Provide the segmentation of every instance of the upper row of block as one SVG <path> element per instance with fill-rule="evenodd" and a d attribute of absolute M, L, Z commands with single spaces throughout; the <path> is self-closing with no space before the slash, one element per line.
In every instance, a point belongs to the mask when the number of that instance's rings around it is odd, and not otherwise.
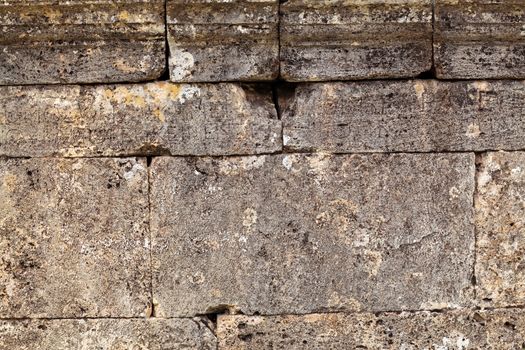
<path fill-rule="evenodd" d="M 173 82 L 264 81 L 282 78 L 288 81 L 317 81 L 415 77 L 434 68 L 436 77 L 446 79 L 497 78 L 525 78 L 525 2 L 518 0 L 495 1 L 491 0 L 436 0 L 434 7 L 431 0 L 290 0 L 279 4 L 279 0 L 165 0 L 145 0 L 119 1 L 99 0 L 93 1 L 79 0 L 71 1 L 24 0 L 20 1 L 3 1 L 0 5 L 0 85 L 115 82 L 145 81 L 160 78 L 166 69 L 166 32 L 169 49 L 169 72 Z"/>

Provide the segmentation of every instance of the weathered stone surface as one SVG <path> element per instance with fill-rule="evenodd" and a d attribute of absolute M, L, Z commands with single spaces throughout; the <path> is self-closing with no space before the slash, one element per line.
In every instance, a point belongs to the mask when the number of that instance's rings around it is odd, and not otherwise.
<path fill-rule="evenodd" d="M 151 169 L 152 235 L 154 267 L 153 288 L 159 316 L 185 316 L 225 309 L 239 310 L 247 314 L 273 314 L 319 312 L 325 310 L 401 310 L 432 309 L 466 304 L 471 291 L 474 241 L 473 226 L 474 154 L 455 154 L 336 156 L 318 155 L 280 155 L 218 159 L 206 158 L 154 158 Z"/>
<path fill-rule="evenodd" d="M 75 160 L 45 158 L 0 160 L 0 317 L 119 317 L 144 316 L 149 303 L 150 287 L 148 212 L 148 185 L 145 159 L 89 159 Z"/>
<path fill-rule="evenodd" d="M 201 85 L 181 85 L 160 82 L 136 85 L 0 87 L 0 156 L 118 156 L 156 154 L 191 155 L 216 155 L 265 153 L 281 150 L 281 123 L 278 119 L 270 91 L 259 91 L 251 87 L 231 84 Z"/>
<path fill-rule="evenodd" d="M 277 78 L 279 70 L 278 0 L 237 0 L 233 1 L 213 0 L 167 0 L 167 12 L 170 76 L 172 81 L 179 82 L 255 81 L 270 80 Z"/>
<path fill-rule="evenodd" d="M 481 349 L 492 350 L 513 350 L 522 349 L 525 345 L 525 312 L 521 310 L 479 311 L 475 312 L 467 310 L 442 313 L 419 312 L 415 313 L 361 314 L 348 315 L 340 314 L 317 314 L 302 316 L 262 317 L 236 316 L 219 316 L 218 328 L 219 349 L 319 349 L 418 350 L 422 349 L 451 350 Z"/>
<path fill-rule="evenodd" d="M 196 349 L 209 350 L 216 349 L 216 339 L 212 332 L 200 320 L 181 319 L 92 319 L 90 320 L 42 320 L 20 321 L 0 321 L 0 350 L 92 350 L 96 349 L 111 350 L 128 350 L 143 349 L 154 350 L 177 349 Z"/>
<path fill-rule="evenodd" d="M 424 80 L 410 81 L 387 81 L 352 83 L 333 83 L 301 84 L 290 97 L 281 99 L 284 145 L 286 149 L 308 151 L 317 150 L 335 152 L 424 152 L 449 151 L 517 150 L 525 148 L 525 81 L 504 81 L 444 82 Z"/>
<path fill-rule="evenodd" d="M 476 266 L 477 296 L 482 305 L 495 306 L 525 305 L 525 173 L 525 152 L 515 152 L 509 153 L 499 152 L 483 154 L 478 160 L 479 172 L 477 176 L 477 189 L 475 203 L 476 212 L 477 252 Z"/>
<path fill-rule="evenodd" d="M 492 78 L 525 78 L 525 1 L 518 0 L 435 0 L 435 11 L 434 58 L 437 77 L 450 79 L 461 78 L 471 79 Z"/>
<path fill-rule="evenodd" d="M 432 6 L 430 0 L 397 0 L 381 1 L 371 0 L 357 1 L 335 0 L 328 1 L 310 0 L 289 0 L 281 5 L 282 14 L 280 27 L 281 51 L 281 76 L 288 81 L 317 81 L 341 79 L 353 79 L 414 77 L 430 69 L 432 64 Z"/>
<path fill-rule="evenodd" d="M 72 1 L 30 0 L 32 1 L 8 0 L 0 3 L 0 29 L 3 33 L 0 37 L 0 85 L 115 82 L 141 81 L 160 77 L 165 68 L 164 5 L 162 0 L 124 0 L 110 1 L 106 0 Z"/>

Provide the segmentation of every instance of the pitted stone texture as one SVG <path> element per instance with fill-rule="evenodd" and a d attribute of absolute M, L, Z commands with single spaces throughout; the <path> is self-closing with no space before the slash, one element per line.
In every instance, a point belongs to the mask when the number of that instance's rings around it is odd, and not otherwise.
<path fill-rule="evenodd" d="M 0 321 L 0 350 L 92 350 L 96 349 L 107 350 L 128 350 L 143 349 L 154 350 L 177 349 L 196 349 L 209 350 L 216 349 L 216 339 L 212 332 L 200 320 L 182 319 L 107 319 L 71 320 L 36 320 L 14 321 Z"/>
<path fill-rule="evenodd" d="M 470 294 L 474 244 L 472 199 L 474 187 L 474 155 L 468 154 L 335 156 L 319 155 L 283 155 L 218 159 L 154 158 L 151 169 L 152 224 L 154 271 L 153 284 L 158 316 L 188 316 L 226 309 L 239 310 L 246 314 L 278 314 L 318 312 L 324 310 L 417 310 L 465 305 Z"/>
<path fill-rule="evenodd" d="M 513 350 L 522 349 L 525 344 L 525 312 L 521 310 L 479 311 L 475 312 L 466 310 L 441 313 L 420 312 L 416 313 L 359 314 L 348 315 L 340 314 L 316 314 L 301 316 L 253 317 L 245 316 L 219 316 L 218 328 L 219 348 L 224 350 L 233 349 L 239 350 L 246 349 L 254 350 L 261 349 L 328 349 L 409 350 L 432 349 L 462 350 L 471 349 L 502 350 Z"/>
<path fill-rule="evenodd" d="M 149 303 L 150 283 L 148 215 L 148 185 L 145 159 L 93 159 L 71 160 L 49 159 L 13 159 L 0 161 L 0 257 L 0 318 L 46 317 L 134 317 L 144 316 Z"/>
<path fill-rule="evenodd" d="M 349 83 L 327 83 L 301 84 L 287 99 L 283 93 L 280 103 L 283 114 L 283 136 L 285 149 L 297 151 L 362 152 L 418 152 L 508 150 L 525 149 L 525 81 L 495 81 L 445 82 L 422 80 L 409 81 L 388 81 Z"/>
<path fill-rule="evenodd" d="M 170 77 L 173 82 L 210 82 L 233 81 L 263 81 L 277 78 L 279 71 L 278 0 L 236 0 L 232 1 L 214 0 L 167 0 L 167 18 L 168 32 Z"/>
<path fill-rule="evenodd" d="M 62 1 L 40 0 L 23 1 L 17 0 L 8 0 L 0 3 L 0 28 L 2 32 L 0 39 L 0 85 L 79 83 L 119 82 L 141 81 L 155 79 L 161 76 L 165 68 L 164 5 L 163 0 L 90 0 Z"/>
<path fill-rule="evenodd" d="M 435 26 L 434 45 L 436 74 L 438 78 L 453 79 L 459 79 L 508 78 L 521 79 L 525 78 L 525 2 L 521 0 L 436 0 L 435 9 Z"/>
<path fill-rule="evenodd" d="M 525 305 L 525 173 L 525 152 L 515 152 L 509 153 L 500 152 L 483 154 L 478 160 L 479 171 L 477 177 L 477 193 L 475 202 L 476 212 L 477 251 L 476 268 L 477 296 L 480 303 L 485 306 L 498 306 Z"/>
<path fill-rule="evenodd" d="M 249 86 L 242 86 L 231 84 L 181 85 L 159 82 L 154 83 L 131 85 L 6 87 L 0 87 L 0 155 L 13 156 L 64 156 L 68 157 L 87 156 L 118 156 L 158 154 L 187 155 L 215 155 L 269 153 L 281 150 L 281 123 L 278 119 L 270 91 L 261 91 Z"/>
<path fill-rule="evenodd" d="M 280 26 L 281 48 L 281 76 L 288 81 L 324 81 L 329 80 L 414 77 L 430 69 L 432 64 L 432 5 L 430 0 L 395 0 L 381 1 L 371 0 L 357 1 L 335 0 L 328 1 L 310 0 L 289 0 L 281 5 L 281 22 Z"/>

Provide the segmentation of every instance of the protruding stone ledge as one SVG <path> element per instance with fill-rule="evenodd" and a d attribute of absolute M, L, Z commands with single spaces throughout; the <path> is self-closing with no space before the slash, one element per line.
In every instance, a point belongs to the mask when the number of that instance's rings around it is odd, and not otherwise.
<path fill-rule="evenodd" d="M 255 87 L 230 84 L 217 84 L 181 85 L 159 82 L 155 83 L 128 85 L 10 87 L 0 87 L 0 155 L 12 157 L 34 157 L 53 156 L 70 157 L 148 155 L 168 154 L 175 155 L 219 155 L 269 153 L 281 150 L 281 123 L 278 119 L 270 90 L 259 90 Z"/>
<path fill-rule="evenodd" d="M 348 1 L 289 0 L 281 5 L 280 39 L 281 43 L 281 76 L 288 81 L 316 81 L 356 79 L 415 77 L 432 68 L 432 6 L 430 0 Z"/>
<path fill-rule="evenodd" d="M 225 158 L 155 158 L 151 166 L 151 200 L 154 271 L 153 284 L 158 316 L 189 316 L 228 309 L 241 311 L 246 314 L 279 314 L 345 310 L 371 311 L 436 309 L 469 304 L 474 244 L 472 197 L 474 190 L 474 154 L 372 155 L 317 155 L 278 155 Z"/>
<path fill-rule="evenodd" d="M 14 321 L 0 321 L 0 350 L 83 350 L 106 349 L 110 350 L 139 349 L 157 350 L 170 349 L 193 349 L 212 350 L 216 349 L 216 339 L 213 333 L 200 320 L 182 319 L 97 319 L 80 320 L 69 319 L 65 320 L 36 320 Z"/>
<path fill-rule="evenodd" d="M 435 10 L 434 58 L 437 77 L 447 79 L 473 79 L 502 78 L 521 79 L 525 78 L 525 2 L 521 0 L 489 1 L 484 0 L 436 0 Z"/>
<path fill-rule="evenodd" d="M 0 40 L 0 85 L 127 82 L 151 80 L 160 77 L 165 69 L 165 55 L 164 2 L 160 0 L 109 1 L 105 0 L 89 1 L 61 1 L 39 0 L 35 1 L 8 1 L 0 4 L 0 29 L 2 33 Z"/>
<path fill-rule="evenodd" d="M 277 78 L 279 69 L 278 0 L 237 0 L 233 1 L 211 0 L 167 0 L 167 19 L 170 56 L 169 63 L 171 80 L 175 82 L 211 82 L 234 81 L 265 81 Z"/>
<path fill-rule="evenodd" d="M 429 80 L 409 81 L 393 81 L 299 84 L 294 92 L 281 99 L 284 147 L 293 151 L 324 151 L 340 153 L 353 152 L 429 152 L 452 151 L 515 150 L 525 149 L 525 81 L 484 81 L 444 82 Z"/>
<path fill-rule="evenodd" d="M 150 302 L 150 263 L 148 217 L 148 178 L 145 159 L 59 159 L 48 158 L 44 159 L 0 159 L 0 318 L 141 317 L 147 316 Z M 2 334 L 4 330 L 0 325 L 0 350 L 6 341 Z"/>
<path fill-rule="evenodd" d="M 508 350 L 521 349 L 525 343 L 525 311 L 517 309 L 492 311 L 456 311 L 441 313 L 422 312 L 418 313 L 352 314 L 316 314 L 301 316 L 250 317 L 246 316 L 220 316 L 218 320 L 218 330 L 219 348 L 225 350 L 292 349 L 368 349 L 372 350 L 467 349 L 491 349 Z"/>
<path fill-rule="evenodd" d="M 477 188 L 475 204 L 476 212 L 477 252 L 476 272 L 477 296 L 482 306 L 496 307 L 504 307 L 516 305 L 525 305 L 525 172 L 525 152 L 498 152 L 484 154 L 478 158 L 479 171 L 477 175 Z"/>

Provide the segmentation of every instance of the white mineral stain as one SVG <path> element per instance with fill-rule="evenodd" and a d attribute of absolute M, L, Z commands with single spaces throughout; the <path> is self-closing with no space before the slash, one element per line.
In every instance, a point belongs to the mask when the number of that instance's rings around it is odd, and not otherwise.
<path fill-rule="evenodd" d="M 188 101 L 201 96 L 201 91 L 199 87 L 191 85 L 184 85 L 181 89 L 181 90 L 178 96 L 178 99 L 181 104 L 183 104 Z"/>
<path fill-rule="evenodd" d="M 283 144 L 284 146 L 288 145 L 291 139 L 292 138 L 287 135 L 283 135 Z"/>
<path fill-rule="evenodd" d="M 293 162 L 291 156 L 285 156 L 282 161 L 283 166 L 288 170 L 292 170 L 293 164 Z"/>
<path fill-rule="evenodd" d="M 424 93 L 425 93 L 425 85 L 421 82 L 419 81 L 414 84 L 414 90 L 415 88 L 416 95 L 419 101 L 422 101 Z"/>
<path fill-rule="evenodd" d="M 127 181 L 129 181 L 133 179 L 137 173 L 144 171 L 145 169 L 142 164 L 138 163 L 135 163 L 132 167 L 132 169 L 124 173 L 123 176 Z"/>
<path fill-rule="evenodd" d="M 459 335 L 453 335 L 449 337 L 443 337 L 442 342 L 442 344 L 434 344 L 434 348 L 437 350 L 449 350 L 453 349 L 460 350 L 467 350 L 470 343 L 470 340 L 460 333 L 454 332 L 455 333 Z"/>
<path fill-rule="evenodd" d="M 180 81 L 186 78 L 192 74 L 192 70 L 195 64 L 193 55 L 185 50 L 178 49 L 172 48 L 171 53 L 169 60 L 169 64 L 171 68 L 171 79 L 176 81 Z M 171 44 L 170 47 L 174 47 Z"/>
<path fill-rule="evenodd" d="M 479 126 L 479 125 L 472 123 L 468 125 L 467 130 L 465 134 L 468 138 L 476 138 L 480 136 L 481 132 Z"/>
<path fill-rule="evenodd" d="M 257 213 L 253 208 L 247 208 L 244 212 L 243 219 L 243 223 L 242 223 L 244 227 L 248 227 L 248 228 L 256 224 L 258 218 Z"/>
<path fill-rule="evenodd" d="M 455 187 L 451 187 L 449 191 L 449 195 L 451 199 L 455 199 L 459 197 L 460 193 L 460 191 Z"/>

